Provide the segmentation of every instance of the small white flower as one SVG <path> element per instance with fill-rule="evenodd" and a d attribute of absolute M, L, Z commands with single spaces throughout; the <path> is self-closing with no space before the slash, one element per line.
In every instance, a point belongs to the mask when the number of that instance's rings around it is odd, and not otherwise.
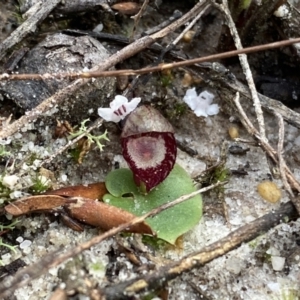
<path fill-rule="evenodd" d="M 142 98 L 134 98 L 129 102 L 127 98 L 121 95 L 117 95 L 114 99 L 110 104 L 110 108 L 99 108 L 98 111 L 99 116 L 103 118 L 104 120 L 109 121 L 116 122 L 116 123 L 125 118 L 126 114 L 127 115 L 135 109 L 140 102 Z"/>
<path fill-rule="evenodd" d="M 211 104 L 215 96 L 211 93 L 207 91 L 205 91 L 201 92 L 197 97 L 197 94 L 195 88 L 193 88 L 187 90 L 185 95 L 183 99 L 184 102 L 188 104 L 188 105 L 194 112 L 198 117 L 202 116 L 206 117 L 210 115 L 214 115 L 218 114 L 219 110 L 219 106 L 216 104 Z"/>

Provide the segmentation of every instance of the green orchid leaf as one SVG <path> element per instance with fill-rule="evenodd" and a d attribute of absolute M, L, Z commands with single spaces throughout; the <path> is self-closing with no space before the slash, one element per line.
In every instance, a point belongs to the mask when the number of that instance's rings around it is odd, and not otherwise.
<path fill-rule="evenodd" d="M 127 169 L 120 169 L 110 172 L 106 178 L 106 187 L 110 194 L 104 194 L 103 201 L 111 205 L 124 209 L 138 216 L 142 215 L 163 204 L 174 200 L 181 196 L 195 191 L 192 181 L 184 169 L 176 164 L 168 177 L 159 185 L 146 195 L 141 194 L 135 184 L 131 170 Z M 202 197 L 198 195 L 184 202 L 162 212 L 157 215 L 146 220 L 152 230 L 156 232 L 158 238 L 162 239 L 174 245 L 177 238 L 195 226 L 199 221 L 202 215 Z"/>

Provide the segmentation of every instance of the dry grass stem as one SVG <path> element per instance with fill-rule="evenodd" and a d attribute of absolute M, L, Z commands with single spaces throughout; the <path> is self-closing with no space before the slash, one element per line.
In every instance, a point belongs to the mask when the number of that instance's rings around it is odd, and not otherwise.
<path fill-rule="evenodd" d="M 86 78 L 109 77 L 115 77 L 131 75 L 148 74 L 146 73 L 158 72 L 164 70 L 189 66 L 206 62 L 214 61 L 222 59 L 228 58 L 242 54 L 246 54 L 258 52 L 276 48 L 288 46 L 294 44 L 300 43 L 300 38 L 296 38 L 267 44 L 245 48 L 238 50 L 234 50 L 198 58 L 181 61 L 173 63 L 168 63 L 161 65 L 152 67 L 144 68 L 138 70 L 130 69 L 107 71 L 97 71 L 83 72 L 69 73 L 35 74 L 9 74 L 5 73 L 0 75 L 0 81 L 15 80 L 39 80 L 56 79 L 60 80 L 66 78 L 71 79 Z M 145 44 L 145 49 L 149 45 L 146 41 L 148 36 L 143 38 L 142 38 L 131 44 L 133 49 L 137 42 Z M 125 48 L 120 51 L 123 51 L 126 47 Z"/>
<path fill-rule="evenodd" d="M 268 154 L 277 165 L 279 165 L 279 156 L 278 154 L 266 140 L 263 140 L 258 132 L 252 124 L 251 122 L 244 111 L 240 103 L 239 98 L 239 93 L 237 93 L 236 96 L 233 101 L 235 104 L 241 116 L 241 121 L 244 125 L 248 132 L 256 138 L 259 142 L 261 146 Z M 287 166 L 283 160 L 282 167 L 284 168 L 285 176 L 289 182 L 293 189 L 294 188 L 299 194 L 300 192 L 300 185 L 289 168 Z M 295 206 L 300 216 L 300 198 L 296 198 L 292 196 L 291 200 Z"/>
<path fill-rule="evenodd" d="M 209 4 L 206 6 L 205 6 L 203 10 L 197 15 L 194 18 L 184 29 L 172 43 L 167 46 L 167 49 L 171 48 L 169 47 L 174 47 L 182 38 L 186 32 L 190 30 L 195 24 L 203 15 L 211 5 Z"/>
<path fill-rule="evenodd" d="M 134 19 L 134 24 L 132 32 L 130 38 L 132 40 L 134 36 L 136 30 L 139 22 L 149 2 L 149 0 L 144 0 L 143 4 L 139 11 L 139 12 L 135 15 L 130 18 Z"/>
<path fill-rule="evenodd" d="M 284 123 L 283 118 L 278 112 L 274 112 L 274 115 L 277 117 L 279 129 L 278 130 L 278 143 L 277 150 L 278 160 L 278 164 L 279 170 L 283 184 L 286 190 L 293 199 L 294 195 L 290 186 L 290 185 L 287 180 L 285 170 L 286 164 L 283 157 L 284 149 L 283 151 L 284 139 Z"/>
<path fill-rule="evenodd" d="M 255 85 L 250 67 L 247 58 L 247 54 L 240 54 L 239 56 L 240 62 L 243 72 L 245 76 L 251 93 L 259 127 L 259 131 L 260 133 L 261 139 L 267 142 L 265 131 L 265 127 L 263 113 L 261 105 Z M 234 41 L 235 45 L 238 50 L 243 49 L 239 35 L 229 9 L 227 0 L 222 0 L 222 5 L 218 6 L 222 11 L 225 15 L 227 22 L 229 28 Z"/>

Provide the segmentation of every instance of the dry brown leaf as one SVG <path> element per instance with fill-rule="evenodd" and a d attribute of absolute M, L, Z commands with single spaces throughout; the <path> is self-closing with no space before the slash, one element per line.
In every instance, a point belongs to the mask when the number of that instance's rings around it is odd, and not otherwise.
<path fill-rule="evenodd" d="M 64 223 L 69 227 L 77 231 L 83 231 L 82 227 L 75 221 L 77 220 L 80 222 L 106 230 L 108 230 L 112 228 L 128 222 L 135 218 L 136 216 L 122 209 L 91 199 L 79 197 L 65 197 L 57 195 L 48 195 L 41 195 L 31 196 L 23 198 L 5 206 L 4 211 L 16 217 L 30 213 L 43 212 L 49 213 L 54 212 L 59 212 L 63 218 Z M 137 224 L 128 229 L 127 231 L 135 233 L 141 233 L 155 235 L 148 224 L 144 223 Z M 78 193 L 77 188 L 74 193 Z M 70 189 L 69 191 L 74 192 L 72 189 Z"/>
<path fill-rule="evenodd" d="M 63 198 L 63 197 L 55 195 L 37 195 L 35 196 L 31 196 L 20 199 L 9 204 L 4 207 L 4 210 L 8 213 L 14 216 L 19 216 L 30 213 L 47 211 L 50 212 L 56 208 L 62 207 L 65 203 L 73 200 Z"/>
<path fill-rule="evenodd" d="M 66 196 L 73 197 L 81 197 L 96 200 L 94 199 L 102 200 L 103 195 L 107 193 L 108 193 L 104 182 L 98 182 L 100 183 L 96 183 L 90 184 L 86 186 L 82 185 L 65 187 L 55 190 L 47 192 L 43 194 L 52 195 Z"/>
<path fill-rule="evenodd" d="M 67 209 L 70 217 L 87 224 L 107 230 L 125 223 L 129 222 L 136 217 L 136 216 L 122 209 L 109 205 L 105 203 L 88 199 L 78 198 L 76 203 L 70 203 L 65 206 Z M 126 231 L 130 231 L 129 232 L 149 234 L 153 235 L 154 234 L 150 227 L 145 223 L 141 223 L 133 226 Z"/>

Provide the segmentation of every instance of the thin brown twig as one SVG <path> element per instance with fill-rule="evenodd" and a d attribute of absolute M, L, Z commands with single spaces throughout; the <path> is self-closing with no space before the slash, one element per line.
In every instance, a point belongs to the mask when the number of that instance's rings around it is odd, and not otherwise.
<path fill-rule="evenodd" d="M 143 4 L 139 11 L 136 15 L 135 15 L 130 18 L 134 19 L 134 24 L 132 32 L 130 38 L 130 40 L 132 40 L 134 36 L 136 30 L 139 22 L 149 2 L 149 0 L 144 0 Z"/>
<path fill-rule="evenodd" d="M 40 276 L 46 272 L 51 268 L 57 266 L 66 260 L 77 255 L 108 238 L 113 236 L 131 226 L 142 222 L 146 219 L 189 199 L 199 194 L 225 184 L 228 182 L 219 182 L 215 184 L 198 190 L 187 195 L 182 196 L 173 201 L 160 206 L 141 216 L 135 218 L 129 222 L 109 230 L 104 233 L 94 237 L 88 241 L 80 244 L 73 248 L 66 250 L 61 254 L 59 250 L 45 256 L 42 260 L 33 264 L 28 267 L 17 272 L 14 276 L 10 276 L 4 279 L 0 284 L 0 299 L 11 296 L 15 290 L 27 284 L 32 280 Z"/>
<path fill-rule="evenodd" d="M 283 184 L 286 190 L 293 199 L 294 195 L 291 189 L 290 185 L 287 180 L 285 170 L 286 165 L 285 161 L 283 157 L 283 153 L 284 135 L 284 123 L 283 118 L 278 112 L 274 112 L 274 115 L 277 117 L 279 129 L 278 132 L 278 143 L 277 150 L 278 160 L 278 164 L 279 170 Z"/>
<path fill-rule="evenodd" d="M 191 29 L 194 25 L 201 17 L 211 5 L 209 3 L 199 14 L 195 16 L 195 17 L 184 29 L 172 43 L 167 46 L 167 48 L 175 46 L 181 40 L 185 33 Z"/>
<path fill-rule="evenodd" d="M 232 57 L 241 54 L 247 54 L 288 46 L 293 44 L 300 43 L 300 38 L 296 38 L 294 39 L 284 40 L 276 42 L 245 48 L 238 50 L 234 50 L 221 53 L 193 59 L 172 63 L 167 63 L 157 66 L 139 69 L 140 70 L 128 69 L 108 71 L 95 71 L 85 72 L 69 73 L 35 74 L 9 74 L 5 73 L 0 75 L 0 81 L 15 80 L 37 80 L 60 79 L 68 78 L 69 79 L 87 78 L 108 77 L 117 77 L 127 75 L 133 75 L 144 74 L 154 72 L 158 72 L 164 70 L 183 67 L 197 64 L 205 62 L 209 62 Z M 144 40 L 140 39 L 140 41 L 146 44 L 146 39 Z M 123 51 L 126 47 L 125 48 L 120 51 Z"/>
<path fill-rule="evenodd" d="M 256 136 L 258 135 L 258 131 L 257 130 L 253 125 L 247 116 L 242 107 L 240 103 L 240 93 L 238 92 L 236 92 L 236 95 L 233 101 L 235 104 L 241 116 L 242 116 L 241 121 L 247 130 L 250 134 Z"/>
<path fill-rule="evenodd" d="M 262 139 L 267 142 L 263 113 L 260 101 L 257 92 L 252 74 L 247 58 L 247 54 L 239 54 L 239 58 L 241 66 L 250 90 L 255 110 L 259 128 L 259 132 Z M 233 20 L 229 9 L 227 0 L 222 0 L 222 4 L 220 5 L 215 4 L 224 14 L 227 21 L 227 24 L 229 28 L 234 41 L 235 45 L 237 49 L 243 49 L 243 48 L 237 29 Z"/>

